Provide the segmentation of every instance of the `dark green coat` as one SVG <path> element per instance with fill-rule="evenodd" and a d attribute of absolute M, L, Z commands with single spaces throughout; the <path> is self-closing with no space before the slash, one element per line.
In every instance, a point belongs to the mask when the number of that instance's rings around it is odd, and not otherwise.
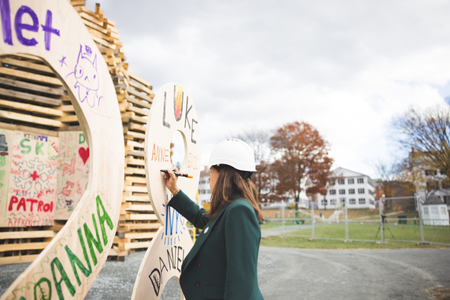
<path fill-rule="evenodd" d="M 214 220 L 210 220 L 203 215 L 206 211 L 188 198 L 181 190 L 177 195 L 170 200 L 169 204 L 188 220 L 197 228 L 203 229 L 190 252 L 186 257 L 182 265 L 180 284 L 183 292 L 187 300 L 214 299 L 259 300 L 263 298 L 258 286 L 257 271 L 257 266 L 261 232 L 259 224 L 254 209 L 246 199 L 237 199 L 222 210 Z"/>

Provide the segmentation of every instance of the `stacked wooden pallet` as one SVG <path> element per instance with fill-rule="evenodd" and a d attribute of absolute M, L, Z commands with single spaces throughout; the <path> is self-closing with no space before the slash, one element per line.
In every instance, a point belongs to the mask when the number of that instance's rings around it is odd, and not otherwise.
<path fill-rule="evenodd" d="M 51 69 L 41 60 L 33 56 L 21 55 L 6 55 L 0 57 L 0 129 L 15 130 L 47 136 L 57 137 L 61 130 L 72 130 L 80 127 L 72 125 L 67 119 L 67 114 L 61 109 L 64 103 L 70 99 L 61 81 L 56 77 Z M 42 227 L 0 228 L 0 264 L 32 261 L 46 246 L 56 234 L 63 224 L 56 223 L 51 227 Z"/>
<path fill-rule="evenodd" d="M 160 227 L 148 197 L 144 161 L 144 145 L 147 117 L 154 95 L 151 85 L 143 79 L 129 72 L 119 35 L 114 22 L 105 18 L 97 3 L 95 13 L 85 8 L 85 1 L 69 1 L 78 13 L 106 61 L 115 86 L 123 123 L 126 158 L 123 199 L 120 222 L 116 238 L 109 257 L 121 260 L 131 251 L 147 248 L 156 231 Z M 60 131 L 81 130 L 73 107 L 62 83 L 42 60 L 31 56 L 21 55 L 0 56 L 0 128 L 27 132 L 50 136 L 58 136 Z M 65 221 L 56 221 L 53 227 L 0 228 L 0 264 L 31 261 L 39 254 L 64 225 Z"/>
<path fill-rule="evenodd" d="M 118 30 L 114 27 L 115 23 L 104 17 L 98 3 L 95 12 L 92 12 L 81 5 L 74 6 L 106 61 L 115 86 L 122 117 L 125 148 L 125 177 L 121 215 L 117 234 L 109 257 L 121 260 L 131 251 L 138 249 L 147 249 L 157 230 L 160 226 L 149 200 L 146 184 L 144 149 L 145 133 L 148 115 L 154 94 L 150 83 L 129 71 L 125 58 Z"/>

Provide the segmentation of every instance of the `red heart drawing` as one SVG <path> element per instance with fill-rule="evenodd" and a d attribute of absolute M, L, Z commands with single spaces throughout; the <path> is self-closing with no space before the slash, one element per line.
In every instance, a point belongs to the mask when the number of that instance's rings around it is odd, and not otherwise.
<path fill-rule="evenodd" d="M 89 152 L 89 148 L 80 147 L 79 151 L 78 152 L 83 161 L 84 164 L 86 164 L 86 162 L 89 158 L 90 154 Z"/>

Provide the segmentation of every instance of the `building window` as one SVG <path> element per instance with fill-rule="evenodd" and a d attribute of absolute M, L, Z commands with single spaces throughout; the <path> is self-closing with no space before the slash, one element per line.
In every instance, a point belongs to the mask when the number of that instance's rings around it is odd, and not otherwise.
<path fill-rule="evenodd" d="M 327 205 L 327 200 L 321 200 L 321 204 L 323 205 Z"/>
<path fill-rule="evenodd" d="M 446 208 L 442 206 L 441 208 L 440 206 L 441 210 L 441 215 L 444 216 L 445 216 L 447 212 Z"/>
<path fill-rule="evenodd" d="M 361 188 L 363 189 L 359 188 L 361 189 L 358 189 L 358 194 L 364 194 L 365 193 L 365 189 Z"/>
<path fill-rule="evenodd" d="M 429 212 L 428 207 L 424 207 L 424 214 L 425 216 L 429 216 Z"/>
<path fill-rule="evenodd" d="M 431 207 L 431 215 L 434 216 L 439 216 L 439 212 L 437 207 Z"/>
<path fill-rule="evenodd" d="M 335 185 L 335 180 L 330 180 L 329 183 L 331 185 Z"/>
<path fill-rule="evenodd" d="M 345 189 L 340 189 L 339 192 L 339 194 L 344 195 L 345 193 Z"/>
<path fill-rule="evenodd" d="M 358 198 L 358 203 L 362 205 L 365 205 L 366 203 L 366 199 L 362 198 L 360 198 L 359 200 Z"/>
<path fill-rule="evenodd" d="M 345 198 L 340 198 L 340 203 L 342 203 L 340 204 L 345 203 Z"/>
<path fill-rule="evenodd" d="M 348 184 L 354 184 L 354 179 L 348 179 Z"/>
<path fill-rule="evenodd" d="M 437 175 L 437 171 L 435 170 L 425 170 L 425 174 L 426 176 L 430 176 Z"/>
<path fill-rule="evenodd" d="M 369 204 L 374 205 L 374 200 L 371 200 L 370 198 L 369 203 Z"/>
<path fill-rule="evenodd" d="M 445 204 L 450 204 L 450 195 L 445 195 L 444 197 L 443 195 L 443 200 Z"/>
<path fill-rule="evenodd" d="M 363 183 L 364 183 L 364 178 L 358 178 L 357 181 L 358 184 Z"/>
<path fill-rule="evenodd" d="M 345 179 L 340 179 L 339 178 L 338 183 L 342 185 L 343 184 L 345 184 Z"/>
<path fill-rule="evenodd" d="M 372 190 L 368 190 L 368 192 L 370 195 L 374 195 L 374 192 Z"/>
<path fill-rule="evenodd" d="M 349 194 L 355 194 L 355 189 L 349 189 Z"/>
<path fill-rule="evenodd" d="M 330 205 L 336 205 L 336 200 L 335 199 L 331 199 L 330 201 Z"/>
<path fill-rule="evenodd" d="M 349 204 L 351 205 L 355 205 L 356 203 L 356 199 L 349 199 Z"/>
<path fill-rule="evenodd" d="M 370 179 L 368 179 L 368 182 L 370 186 L 375 187 L 373 181 Z"/>
<path fill-rule="evenodd" d="M 330 190 L 329 191 L 330 196 L 331 195 L 335 195 L 336 194 L 336 190 L 332 189 Z"/>

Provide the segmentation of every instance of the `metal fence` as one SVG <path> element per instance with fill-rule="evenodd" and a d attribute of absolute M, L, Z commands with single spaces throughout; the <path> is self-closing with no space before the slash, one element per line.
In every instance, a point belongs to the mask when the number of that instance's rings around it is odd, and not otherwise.
<path fill-rule="evenodd" d="M 420 244 L 437 244 L 450 246 L 450 227 L 448 221 L 437 219 L 429 219 L 423 220 L 419 209 L 419 216 L 415 218 L 408 218 L 404 215 L 399 214 L 394 217 L 383 214 L 380 205 L 378 216 L 355 219 L 348 219 L 348 215 L 346 207 L 342 209 L 341 216 L 324 219 L 315 216 L 313 205 L 310 212 L 310 217 L 290 217 L 286 218 L 285 215 L 292 215 L 292 213 L 285 214 L 283 207 L 280 211 L 278 218 L 269 218 L 265 220 L 264 229 L 272 229 L 284 238 L 285 236 L 304 237 L 314 239 L 321 239 L 349 241 L 357 241 L 383 243 L 390 241 L 401 242 L 410 242 Z M 379 201 L 392 201 L 399 198 L 383 198 Z"/>

